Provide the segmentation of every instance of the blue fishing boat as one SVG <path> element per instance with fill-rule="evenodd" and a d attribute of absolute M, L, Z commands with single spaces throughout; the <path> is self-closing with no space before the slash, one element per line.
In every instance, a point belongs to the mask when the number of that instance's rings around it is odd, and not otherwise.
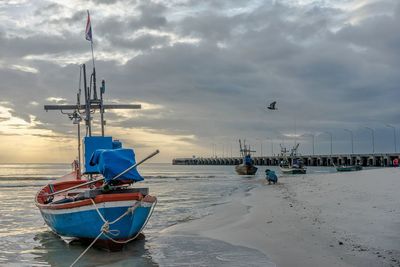
<path fill-rule="evenodd" d="M 96 174 L 95 179 L 90 179 L 90 175 L 86 173 L 80 176 L 80 171 L 77 167 L 73 172 L 44 186 L 36 195 L 36 204 L 39 209 L 46 224 L 57 234 L 63 237 L 69 237 L 92 241 L 94 245 L 113 250 L 119 250 L 123 244 L 135 239 L 140 234 L 150 217 L 157 200 L 148 194 L 148 188 L 136 188 L 129 185 L 143 179 L 135 168 L 134 154 L 132 149 L 101 149 L 94 152 L 91 163 L 95 162 L 101 172 Z M 98 155 L 97 160 L 93 158 Z M 74 166 L 78 167 L 77 162 Z"/>
<path fill-rule="evenodd" d="M 288 150 L 284 147 L 281 144 L 281 155 L 282 159 L 279 165 L 280 171 L 284 174 L 306 174 L 307 169 L 304 165 L 303 161 L 297 156 L 297 151 L 299 146 L 298 142 L 291 150 L 290 156 L 288 158 L 287 154 Z"/>
<path fill-rule="evenodd" d="M 242 145 L 241 140 L 239 140 L 240 152 L 243 159 L 243 162 L 235 167 L 237 174 L 242 175 L 255 175 L 258 169 L 258 168 L 254 166 L 254 161 L 251 156 L 251 152 L 255 152 L 250 149 L 250 146 L 246 146 L 245 140 L 244 139 L 243 148 Z"/>
<path fill-rule="evenodd" d="M 343 172 L 358 171 L 362 170 L 364 168 L 360 165 L 342 165 L 340 166 L 336 166 L 337 171 L 339 172 Z"/>
<path fill-rule="evenodd" d="M 45 110 L 58 110 L 67 115 L 77 127 L 78 147 L 78 159 L 74 161 L 72 171 L 64 176 L 46 185 L 37 192 L 35 199 L 35 204 L 39 209 L 44 220 L 51 230 L 60 236 L 90 241 L 89 249 L 93 245 L 113 250 L 121 249 L 124 244 L 137 238 L 143 230 L 152 214 L 157 201 L 156 197 L 150 195 L 148 188 L 135 187 L 134 184 L 143 180 L 136 167 L 148 159 L 159 153 L 158 150 L 136 163 L 134 149 L 123 148 L 121 142 L 105 135 L 105 129 L 104 110 L 109 109 L 141 109 L 140 105 L 135 104 L 125 105 L 107 105 L 103 103 L 103 95 L 106 90 L 104 79 L 98 92 L 96 86 L 96 72 L 93 57 L 93 71 L 90 77 L 90 84 L 87 83 L 86 68 L 85 64 L 81 65 L 80 73 L 83 77 L 84 95 L 84 104 L 81 104 L 81 81 L 77 96 L 77 103 L 73 105 L 44 105 Z M 92 127 L 93 116 L 95 112 L 99 112 L 101 132 L 96 136 Z M 81 121 L 84 121 L 86 136 L 81 140 Z M 81 148 L 82 144 L 84 149 L 82 154 Z M 83 160 L 80 158 L 83 153 Z"/>

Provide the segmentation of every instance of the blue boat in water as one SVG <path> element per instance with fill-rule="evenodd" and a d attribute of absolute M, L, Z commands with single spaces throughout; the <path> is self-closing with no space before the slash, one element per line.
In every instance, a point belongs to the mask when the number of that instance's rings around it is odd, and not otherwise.
<path fill-rule="evenodd" d="M 150 195 L 148 188 L 138 188 L 132 185 L 143 180 L 136 168 L 141 163 L 157 154 L 158 150 L 136 164 L 134 149 L 127 149 L 122 147 L 122 143 L 104 134 L 104 110 L 109 109 L 138 109 L 141 105 L 109 105 L 103 104 L 103 95 L 106 89 L 104 79 L 98 93 L 96 86 L 96 74 L 94 66 L 90 81 L 90 86 L 87 87 L 86 66 L 82 64 L 81 71 L 83 75 L 84 97 L 84 104 L 81 104 L 81 88 L 77 95 L 77 103 L 73 105 L 45 105 L 45 110 L 58 110 L 65 114 L 77 125 L 78 139 L 78 159 L 74 161 L 72 172 L 48 184 L 39 190 L 35 198 L 35 204 L 39 209 L 44 220 L 51 230 L 62 237 L 75 238 L 90 241 L 91 245 L 99 246 L 112 250 L 120 250 L 124 244 L 137 238 L 140 234 L 151 216 L 157 201 L 156 197 Z M 92 122 L 92 115 L 96 110 L 100 113 L 101 134 L 93 135 Z M 84 121 L 86 136 L 81 140 L 81 121 Z M 81 165 L 81 143 L 84 149 L 83 158 Z"/>
<path fill-rule="evenodd" d="M 252 150 L 251 151 L 250 146 L 246 146 L 246 142 L 244 139 L 243 148 L 242 145 L 240 138 L 239 140 L 240 152 L 243 159 L 241 164 L 235 166 L 235 169 L 238 175 L 255 175 L 258 169 L 258 168 L 254 166 L 254 161 L 251 156 L 251 152 L 256 152 Z"/>
<path fill-rule="evenodd" d="M 39 209 L 46 224 L 57 234 L 63 237 L 77 238 L 93 242 L 93 244 L 111 250 L 119 250 L 126 243 L 137 238 L 145 226 L 156 204 L 156 198 L 148 195 L 148 188 L 136 188 L 129 185 L 135 181 L 144 180 L 133 167 L 122 175 L 118 175 L 129 168 L 135 166 L 133 150 L 129 149 L 112 149 L 108 150 L 96 150 L 95 154 L 100 151 L 98 167 L 103 170 L 92 181 L 89 175 L 85 174 L 81 175 L 78 168 L 69 174 L 43 187 L 36 195 L 36 204 Z M 128 159 L 123 156 L 130 156 Z"/>

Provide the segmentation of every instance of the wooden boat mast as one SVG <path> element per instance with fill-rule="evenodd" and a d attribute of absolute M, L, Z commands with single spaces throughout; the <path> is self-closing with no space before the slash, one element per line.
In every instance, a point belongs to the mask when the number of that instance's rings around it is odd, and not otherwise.
<path fill-rule="evenodd" d="M 252 156 L 251 155 L 251 152 L 256 152 L 255 150 L 251 150 L 250 145 L 246 146 L 246 140 L 243 140 L 243 146 L 242 148 L 242 143 L 240 139 L 239 138 L 240 151 L 241 155 L 243 158 L 248 155 Z"/>
<path fill-rule="evenodd" d="M 100 111 L 101 134 L 104 138 L 104 128 L 105 124 L 104 115 L 104 111 L 110 109 L 141 109 L 141 104 L 103 104 L 103 95 L 105 91 L 105 82 L 106 81 L 102 80 L 102 85 L 100 89 L 100 100 L 97 96 L 96 88 L 95 83 L 96 77 L 95 79 L 96 73 L 94 68 L 90 80 L 90 86 L 87 86 L 86 67 L 83 63 L 81 70 L 83 73 L 83 79 L 85 98 L 85 103 L 83 106 L 80 101 L 81 88 L 80 90 L 81 82 L 79 85 L 79 91 L 77 95 L 77 104 L 73 105 L 44 105 L 44 109 L 47 111 L 52 110 L 59 110 L 62 114 L 67 114 L 70 119 L 73 120 L 73 123 L 78 125 L 78 150 L 79 168 L 81 165 L 81 152 L 80 123 L 83 117 L 85 122 L 86 128 L 86 136 L 92 137 L 92 118 L 91 113 L 95 113 L 96 109 Z M 93 85 L 93 98 L 92 95 L 92 83 Z"/>

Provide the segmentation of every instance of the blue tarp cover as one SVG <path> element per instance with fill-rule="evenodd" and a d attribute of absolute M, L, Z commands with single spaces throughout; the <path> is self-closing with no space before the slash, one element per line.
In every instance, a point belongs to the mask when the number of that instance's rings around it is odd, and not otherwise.
<path fill-rule="evenodd" d="M 98 149 L 93 153 L 90 161 L 90 165 L 93 166 L 97 165 L 99 171 L 104 177 L 106 182 L 110 181 L 116 176 L 136 163 L 134 151 L 131 149 Z M 115 180 L 125 180 L 140 181 L 144 180 L 142 176 L 138 173 L 135 167 L 131 170 Z"/>
<path fill-rule="evenodd" d="M 253 161 L 250 155 L 246 155 L 244 159 L 244 164 L 247 165 L 252 165 L 253 163 Z"/>

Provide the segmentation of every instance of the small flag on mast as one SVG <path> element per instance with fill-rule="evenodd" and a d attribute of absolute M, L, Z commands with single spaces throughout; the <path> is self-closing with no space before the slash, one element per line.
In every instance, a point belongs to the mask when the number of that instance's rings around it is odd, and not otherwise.
<path fill-rule="evenodd" d="M 92 42 L 92 31 L 90 17 L 89 11 L 87 9 L 87 15 L 88 13 L 87 20 L 85 35 L 85 39 Z"/>

